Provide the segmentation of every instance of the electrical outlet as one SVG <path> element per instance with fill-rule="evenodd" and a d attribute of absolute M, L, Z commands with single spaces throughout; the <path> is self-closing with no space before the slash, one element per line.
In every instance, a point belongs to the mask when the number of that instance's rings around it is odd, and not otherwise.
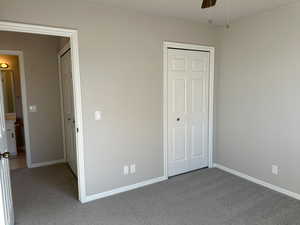
<path fill-rule="evenodd" d="M 272 165 L 272 172 L 274 175 L 278 175 L 279 171 L 279 169 L 277 165 Z"/>
<path fill-rule="evenodd" d="M 129 168 L 126 164 L 123 169 L 123 171 L 124 175 L 128 175 L 129 173 Z"/>
<path fill-rule="evenodd" d="M 136 172 L 136 165 L 135 164 L 131 164 L 130 167 L 130 171 L 132 174 Z"/>

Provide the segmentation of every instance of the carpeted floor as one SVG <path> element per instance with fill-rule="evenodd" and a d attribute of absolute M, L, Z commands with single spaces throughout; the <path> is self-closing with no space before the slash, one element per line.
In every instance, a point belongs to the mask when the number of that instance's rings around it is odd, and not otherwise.
<path fill-rule="evenodd" d="M 300 225 L 300 201 L 295 200 L 216 169 L 207 169 L 175 177 L 163 182 L 86 204 L 80 204 L 76 199 L 76 182 L 65 164 L 32 169 L 20 169 L 12 171 L 13 194 L 15 207 L 16 225 L 23 225 Z"/>

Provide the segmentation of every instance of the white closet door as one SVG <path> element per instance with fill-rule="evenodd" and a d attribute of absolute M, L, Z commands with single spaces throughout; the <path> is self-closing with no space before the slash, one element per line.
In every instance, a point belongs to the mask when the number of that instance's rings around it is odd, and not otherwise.
<path fill-rule="evenodd" d="M 4 102 L 3 97 L 3 86 L 2 79 L 0 79 L 0 155 L 0 210 L 0 224 L 7 225 L 13 225 L 14 223 L 14 214 L 12 198 L 11 185 L 10 171 L 9 166 L 9 159 L 5 157 L 4 153 L 8 151 L 7 146 L 6 134 L 5 125 Z"/>
<path fill-rule="evenodd" d="M 64 54 L 61 58 L 61 72 L 63 101 L 64 121 L 65 143 L 66 151 L 66 155 L 67 161 L 71 168 L 74 174 L 77 175 L 77 169 L 76 146 L 76 140 L 75 121 L 74 110 L 73 87 L 72 73 L 71 64 L 71 56 L 70 50 Z"/>
<path fill-rule="evenodd" d="M 168 175 L 172 176 L 208 166 L 208 120 L 209 64 L 209 52 L 174 49 L 168 49 Z"/>

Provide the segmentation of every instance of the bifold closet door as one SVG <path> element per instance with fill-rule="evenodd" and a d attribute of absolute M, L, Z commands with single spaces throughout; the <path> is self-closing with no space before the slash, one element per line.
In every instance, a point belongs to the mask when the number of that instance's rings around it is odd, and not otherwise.
<path fill-rule="evenodd" d="M 71 63 L 71 52 L 69 49 L 61 58 L 61 75 L 62 85 L 63 103 L 64 123 L 65 141 L 66 155 L 66 159 L 74 174 L 77 175 L 77 168 L 76 145 L 76 140 L 75 119 L 74 110 L 73 87 L 73 83 Z"/>
<path fill-rule="evenodd" d="M 198 169 L 203 168 L 208 166 L 208 110 L 209 88 L 209 52 L 174 49 L 168 49 L 168 124 L 168 175 L 172 176 Z"/>

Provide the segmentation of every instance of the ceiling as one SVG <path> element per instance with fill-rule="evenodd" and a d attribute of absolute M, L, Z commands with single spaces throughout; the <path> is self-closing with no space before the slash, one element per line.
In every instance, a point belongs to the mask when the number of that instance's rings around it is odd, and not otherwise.
<path fill-rule="evenodd" d="M 202 0 L 91 0 L 89 1 L 99 2 L 123 8 L 127 8 L 152 14 L 175 17 L 178 18 L 200 22 L 208 22 L 208 20 L 212 20 L 212 23 L 216 25 L 225 25 L 227 21 L 231 22 L 239 18 L 255 14 L 259 12 L 268 10 L 282 6 L 300 0 L 217 0 L 217 4 L 216 7 L 204 10 L 201 9 Z"/>

